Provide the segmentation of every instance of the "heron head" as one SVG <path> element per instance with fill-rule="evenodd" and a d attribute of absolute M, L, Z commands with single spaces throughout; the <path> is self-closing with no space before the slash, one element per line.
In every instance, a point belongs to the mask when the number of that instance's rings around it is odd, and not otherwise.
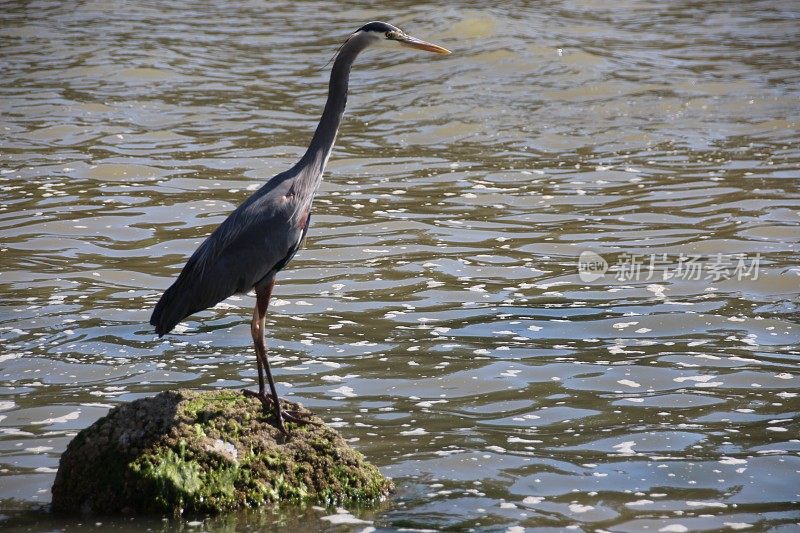
<path fill-rule="evenodd" d="M 412 48 L 440 54 L 450 54 L 450 51 L 438 45 L 421 40 L 407 34 L 399 28 L 387 23 L 379 21 L 373 21 L 359 28 L 353 35 L 364 38 L 368 38 L 376 42 L 386 42 Z"/>

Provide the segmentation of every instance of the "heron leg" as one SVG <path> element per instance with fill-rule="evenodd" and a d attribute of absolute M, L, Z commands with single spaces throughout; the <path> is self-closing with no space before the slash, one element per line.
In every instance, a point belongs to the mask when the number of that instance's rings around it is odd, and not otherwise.
<path fill-rule="evenodd" d="M 297 423 L 317 425 L 315 423 L 305 419 L 298 413 L 285 411 L 281 406 L 280 401 L 268 359 L 264 332 L 266 313 L 275 281 L 273 277 L 263 287 L 256 287 L 256 295 L 257 299 L 251 326 L 251 332 L 253 337 L 259 372 L 259 392 L 257 396 L 261 401 L 265 408 L 274 408 L 276 416 L 278 428 L 283 434 L 289 436 L 283 421 L 289 421 Z M 267 395 L 263 376 L 265 372 L 271 395 Z"/>
<path fill-rule="evenodd" d="M 245 389 L 242 391 L 246 396 L 265 397 L 264 367 L 260 356 L 258 347 L 259 343 L 259 333 L 262 326 L 260 325 L 259 318 L 258 305 L 254 309 L 253 317 L 251 323 L 251 335 L 255 346 L 258 375 L 258 382 L 259 386 L 258 393 Z"/>
<path fill-rule="evenodd" d="M 266 345 L 264 333 L 266 313 L 274 284 L 274 277 L 261 287 L 256 287 L 256 302 L 251 329 L 259 372 L 259 397 L 265 405 L 271 404 L 275 411 L 278 429 L 284 434 L 288 435 L 283 422 L 283 415 L 276 387 L 266 352 Z M 266 373 L 267 380 L 270 388 L 271 398 L 267 399 L 266 391 L 264 386 L 263 373 Z"/>
<path fill-rule="evenodd" d="M 257 351 L 256 362 L 257 360 L 258 378 L 259 388 L 258 392 L 259 396 L 265 396 L 264 366 L 261 358 Z M 258 330 L 254 330 L 252 334 L 254 341 L 254 345 L 258 344 L 257 336 L 258 334 Z M 257 319 L 255 315 L 253 319 L 253 324 L 255 324 Z"/>

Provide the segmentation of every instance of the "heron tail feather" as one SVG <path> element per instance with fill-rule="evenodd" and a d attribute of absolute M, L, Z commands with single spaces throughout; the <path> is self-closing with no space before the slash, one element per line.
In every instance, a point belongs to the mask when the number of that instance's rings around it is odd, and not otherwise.
<path fill-rule="evenodd" d="M 182 320 L 191 314 L 190 304 L 187 293 L 180 285 L 182 284 L 180 279 L 165 291 L 155 308 L 149 322 L 155 327 L 155 331 L 160 338 L 168 333 Z"/>

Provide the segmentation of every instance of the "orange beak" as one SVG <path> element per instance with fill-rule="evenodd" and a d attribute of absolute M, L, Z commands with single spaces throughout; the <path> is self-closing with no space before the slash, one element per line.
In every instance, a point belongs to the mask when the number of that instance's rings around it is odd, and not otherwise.
<path fill-rule="evenodd" d="M 438 45 L 424 41 L 408 35 L 403 34 L 393 36 L 392 38 L 401 44 L 413 48 L 445 55 L 451 53 L 449 50 Z"/>

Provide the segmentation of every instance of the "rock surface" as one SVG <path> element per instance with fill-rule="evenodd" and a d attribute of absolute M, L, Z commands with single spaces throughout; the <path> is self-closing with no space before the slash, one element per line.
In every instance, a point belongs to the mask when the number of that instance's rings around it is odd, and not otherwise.
<path fill-rule="evenodd" d="M 392 484 L 358 452 L 349 447 L 339 434 L 316 417 L 311 419 L 321 425 L 286 424 L 292 438 L 285 440 L 274 425 L 274 415 L 264 411 L 259 400 L 231 390 L 200 392 L 180 390 L 167 392 L 119 406 L 76 436 L 62 456 L 53 488 L 52 508 L 55 512 L 86 513 L 211 513 L 286 501 L 309 501 L 325 505 L 377 502 L 392 489 Z M 304 412 L 299 405 L 283 401 L 283 407 Z"/>

